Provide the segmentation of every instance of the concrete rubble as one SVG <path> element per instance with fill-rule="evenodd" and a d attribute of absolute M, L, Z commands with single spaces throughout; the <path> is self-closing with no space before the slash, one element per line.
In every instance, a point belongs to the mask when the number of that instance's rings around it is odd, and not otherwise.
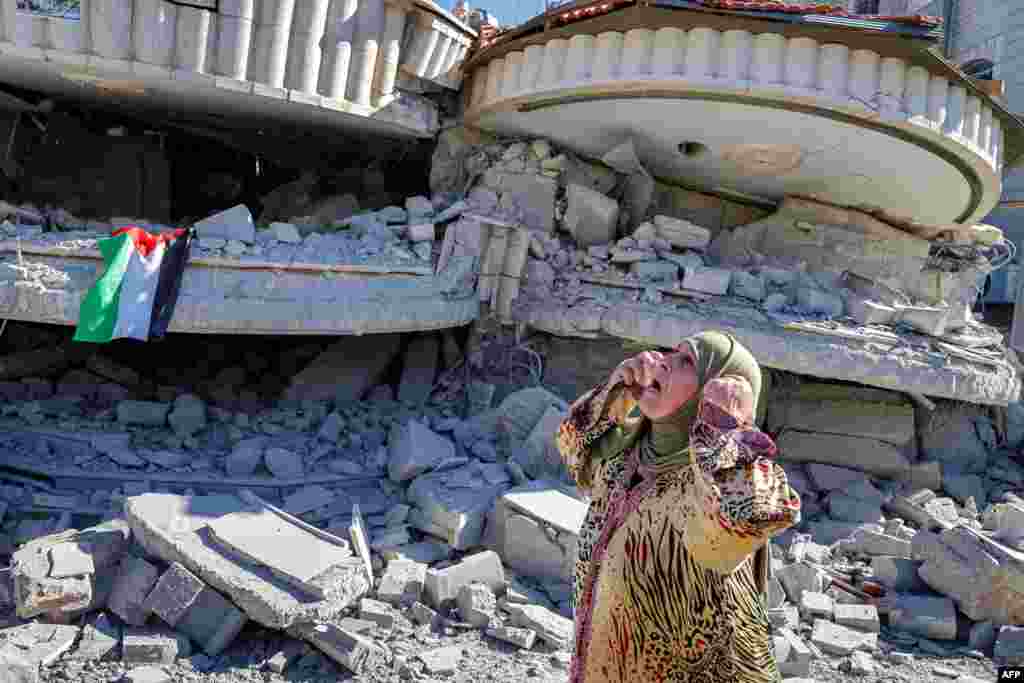
<path fill-rule="evenodd" d="M 108 664 L 127 680 L 180 680 L 180 672 L 224 671 L 238 650 L 276 677 L 300 670 L 395 680 L 429 680 L 469 669 L 482 651 L 517 652 L 505 681 L 534 675 L 564 681 L 573 639 L 573 568 L 588 501 L 571 484 L 552 440 L 572 398 L 607 376 L 626 351 L 600 337 L 605 313 L 630 306 L 674 308 L 701 305 L 756 312 L 765 321 L 874 322 L 906 340 L 923 331 L 946 336 L 952 319 L 925 282 L 928 241 L 882 231 L 895 245 L 881 258 L 845 233 L 865 216 L 789 199 L 775 212 L 719 199 L 714 210 L 697 207 L 709 196 L 666 186 L 640 172 L 624 174 L 546 143 L 481 141 L 449 168 L 469 190 L 463 198 L 438 193 L 361 214 L 356 205 L 321 223 L 285 211 L 258 221 L 241 205 L 199 221 L 198 255 L 240 261 L 400 263 L 432 267 L 454 257 L 476 259 L 480 297 L 506 324 L 531 306 L 556 303 L 577 315 L 571 335 L 522 338 L 484 319 L 462 333 L 385 334 L 277 345 L 211 339 L 168 355 L 168 367 L 153 370 L 126 351 L 79 354 L 58 337 L 26 327 L 26 342 L 0 360 L 0 448 L 12 470 L 0 473 L 0 555 L 11 557 L 11 570 L 0 575 L 0 664 L 30 680 L 53 665 Z M 921 662 L 943 657 L 965 681 L 990 663 L 1023 660 L 1024 470 L 1017 457 L 1024 438 L 1024 411 L 1016 403 L 1003 410 L 791 374 L 776 368 L 766 371 L 766 410 L 757 420 L 778 442 L 781 461 L 804 503 L 801 524 L 773 539 L 768 601 L 774 651 L 787 681 L 841 672 L 863 677 L 894 668 L 920 673 Z M 848 265 L 871 282 L 829 279 L 822 274 L 839 267 L 818 249 L 852 244 Z M 807 268 L 789 259 L 794 231 L 768 229 L 796 222 L 809 241 Z M 639 192 L 654 182 L 646 214 L 621 189 Z M 11 234 L 51 243 L 51 234 L 4 229 Z M 967 318 L 957 329 L 984 336 L 985 327 Z M 963 282 L 988 268 L 978 261 Z"/>

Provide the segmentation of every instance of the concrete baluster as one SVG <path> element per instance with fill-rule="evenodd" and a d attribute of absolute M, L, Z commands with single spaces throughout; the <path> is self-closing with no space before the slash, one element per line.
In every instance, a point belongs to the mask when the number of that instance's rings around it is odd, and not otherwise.
<path fill-rule="evenodd" d="M 90 5 L 91 15 L 91 44 L 94 53 L 105 58 L 127 60 L 132 59 L 132 30 L 133 0 L 94 0 Z"/>
<path fill-rule="evenodd" d="M 720 33 L 714 29 L 699 27 L 689 31 L 687 38 L 686 65 L 686 76 L 687 80 L 704 81 L 712 79 L 716 69 L 715 58 L 718 52 L 717 47 Z"/>
<path fill-rule="evenodd" d="M 209 39 L 211 12 L 193 7 L 179 6 L 176 25 L 175 54 L 175 65 L 178 69 L 200 73 L 204 73 L 206 69 L 207 44 Z"/>
<path fill-rule="evenodd" d="M 415 11 L 415 22 L 413 28 L 414 36 L 407 60 L 403 63 L 402 68 L 413 75 L 421 78 L 426 71 L 433 52 L 436 48 L 441 35 L 433 28 L 434 20 L 433 16 L 423 11 Z"/>
<path fill-rule="evenodd" d="M 518 93 L 520 88 L 519 84 L 523 58 L 523 52 L 515 51 L 506 55 L 505 60 L 504 72 L 502 77 L 501 88 L 501 97 L 506 98 L 511 97 Z"/>
<path fill-rule="evenodd" d="M 947 134 L 955 136 L 961 136 L 964 130 L 966 102 L 966 92 L 964 87 L 960 86 L 954 86 L 949 88 L 947 104 L 947 117 L 942 130 Z"/>
<path fill-rule="evenodd" d="M 504 59 L 500 58 L 489 61 L 487 69 L 487 78 L 483 105 L 487 106 L 492 104 L 500 98 L 501 90 L 501 81 L 504 74 Z"/>
<path fill-rule="evenodd" d="M 928 118 L 932 125 L 936 126 L 941 130 L 945 125 L 948 114 L 949 83 L 948 79 L 938 76 L 931 76 L 928 86 Z"/>
<path fill-rule="evenodd" d="M 753 49 L 753 36 L 750 32 L 743 30 L 729 30 L 722 33 L 721 59 L 718 69 L 719 76 L 723 81 L 743 87 L 750 80 L 751 64 Z"/>
<path fill-rule="evenodd" d="M 904 108 L 911 117 L 925 116 L 928 112 L 928 87 L 930 75 L 926 69 L 920 66 L 911 66 L 907 72 L 904 94 Z"/>
<path fill-rule="evenodd" d="M 424 77 L 431 80 L 436 80 L 441 73 L 441 67 L 449 52 L 454 47 L 454 39 L 449 33 L 442 33 L 426 70 Z"/>
<path fill-rule="evenodd" d="M 665 27 L 657 30 L 655 34 L 652 62 L 652 75 L 659 77 L 670 77 L 682 73 L 683 69 L 686 32 L 676 27 Z"/>
<path fill-rule="evenodd" d="M 592 35 L 578 34 L 569 39 L 566 59 L 565 74 L 565 81 L 570 82 L 585 81 L 590 78 L 593 59 L 594 39 Z"/>
<path fill-rule="evenodd" d="M 356 30 L 347 91 L 349 101 L 368 107 L 371 103 L 373 80 L 378 56 L 379 44 L 384 30 L 384 0 L 363 0 L 356 15 Z"/>
<path fill-rule="evenodd" d="M 593 81 L 612 80 L 618 76 L 622 58 L 622 53 L 624 42 L 624 35 L 620 32 L 609 31 L 599 34 L 596 41 L 594 56 L 594 62 L 592 70 L 592 77 Z"/>
<path fill-rule="evenodd" d="M 176 26 L 178 6 L 162 0 L 135 0 L 135 10 L 133 36 L 135 59 L 145 63 L 168 68 L 172 66 L 174 55 Z"/>
<path fill-rule="evenodd" d="M 636 77 L 650 75 L 651 67 L 654 44 L 654 32 L 649 29 L 631 29 L 625 33 L 622 55 L 622 74 Z"/>
<path fill-rule="evenodd" d="M 524 60 L 520 75 L 520 86 L 523 91 L 532 91 L 536 86 L 544 58 L 544 45 L 532 45 L 525 48 L 524 53 Z"/>
<path fill-rule="evenodd" d="M 847 96 L 850 52 L 848 46 L 837 44 L 825 44 L 820 49 L 816 85 L 818 90 L 827 97 L 843 102 Z"/>
<path fill-rule="evenodd" d="M 884 58 L 881 63 L 879 93 L 880 108 L 882 115 L 890 117 L 899 117 L 903 111 L 903 98 L 906 87 L 907 65 L 904 60 L 896 58 Z"/>
<path fill-rule="evenodd" d="M 440 78 L 448 83 L 453 87 L 457 87 L 455 84 L 459 78 L 458 67 L 462 60 L 466 52 L 467 48 L 465 44 L 456 39 L 446 58 L 442 64 Z"/>
<path fill-rule="evenodd" d="M 484 102 L 486 93 L 488 72 L 488 67 L 485 65 L 477 67 L 473 73 L 471 92 L 470 109 L 475 109 L 481 106 Z"/>
<path fill-rule="evenodd" d="M 3 4 L 2 11 L 3 32 L 1 37 L 6 42 L 15 42 L 16 30 L 17 6 L 17 0 L 0 0 Z M 81 10 L 84 20 L 86 9 L 84 1 Z"/>
<path fill-rule="evenodd" d="M 761 86 L 778 86 L 784 82 L 784 69 L 786 53 L 786 40 L 781 34 L 765 33 L 754 37 L 754 54 L 752 64 L 752 81 Z"/>
<path fill-rule="evenodd" d="M 385 6 L 384 30 L 375 79 L 374 93 L 378 97 L 390 97 L 393 93 L 400 60 L 401 44 L 409 9 L 406 5 L 389 1 Z"/>
<path fill-rule="evenodd" d="M 803 90 L 808 90 L 814 87 L 817 74 L 818 52 L 818 42 L 814 39 L 802 37 L 788 39 L 785 58 L 785 81 L 786 85 Z"/>
<path fill-rule="evenodd" d="M 329 0 L 302 0 L 296 4 L 290 33 L 289 54 L 286 68 L 285 87 L 311 94 L 316 92 L 322 56 L 321 42 L 326 24 Z"/>
<path fill-rule="evenodd" d="M 979 98 L 975 96 L 970 96 L 966 98 L 964 110 L 964 117 L 963 136 L 968 143 L 975 145 L 977 144 L 980 127 L 981 117 L 981 102 Z"/>
<path fill-rule="evenodd" d="M 289 39 L 296 0 L 257 0 L 252 53 L 249 62 L 248 76 L 249 80 L 277 88 L 283 87 L 289 50 Z"/>
<path fill-rule="evenodd" d="M 355 36 L 355 16 L 359 7 L 359 0 L 331 0 L 325 29 L 323 57 L 318 80 L 318 93 L 332 99 L 345 99 L 351 62 L 352 46 Z"/>
<path fill-rule="evenodd" d="M 977 143 L 979 147 L 985 155 L 989 155 L 991 145 L 993 114 L 992 109 L 984 104 L 982 104 L 981 109 L 980 124 Z"/>
<path fill-rule="evenodd" d="M 880 82 L 879 67 L 880 57 L 878 53 L 870 50 L 854 50 L 851 55 L 850 80 L 848 85 L 850 98 L 854 100 L 857 104 L 876 112 L 880 111 Z"/>
<path fill-rule="evenodd" d="M 246 78 L 251 45 L 254 13 L 254 0 L 220 0 L 218 19 L 217 62 L 216 73 L 233 79 L 242 80 Z"/>

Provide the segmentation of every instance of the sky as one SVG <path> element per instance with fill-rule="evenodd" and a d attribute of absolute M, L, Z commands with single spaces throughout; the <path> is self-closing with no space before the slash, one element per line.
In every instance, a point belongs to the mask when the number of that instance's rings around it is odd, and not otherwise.
<path fill-rule="evenodd" d="M 544 8 L 544 0 L 468 0 L 470 9 L 484 9 L 489 11 L 498 21 L 501 27 L 519 24 L 543 12 Z M 441 4 L 450 11 L 454 6 L 454 0 L 441 0 Z"/>

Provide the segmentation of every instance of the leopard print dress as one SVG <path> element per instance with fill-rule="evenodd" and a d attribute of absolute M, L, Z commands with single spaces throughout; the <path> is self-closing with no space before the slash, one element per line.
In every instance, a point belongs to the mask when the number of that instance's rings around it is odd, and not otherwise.
<path fill-rule="evenodd" d="M 559 429 L 558 445 L 567 466 L 579 485 L 591 494 L 591 503 L 579 539 L 575 578 L 576 639 L 570 683 L 777 683 L 781 678 L 771 649 L 766 609 L 755 576 L 752 556 L 728 575 L 700 566 L 686 548 L 686 524 L 700 513 L 692 496 L 685 495 L 694 482 L 695 468 L 684 467 L 660 473 L 646 463 L 640 441 L 623 438 L 622 394 L 602 384 L 578 399 Z M 756 430 L 739 430 L 729 415 L 706 409 L 691 431 L 690 444 L 705 470 L 707 463 L 754 461 L 768 437 Z M 782 499 L 787 512 L 764 522 L 755 530 L 765 539 L 799 520 L 799 499 L 782 477 Z M 593 463 L 594 450 L 626 443 L 623 453 L 607 453 L 599 462 Z"/>

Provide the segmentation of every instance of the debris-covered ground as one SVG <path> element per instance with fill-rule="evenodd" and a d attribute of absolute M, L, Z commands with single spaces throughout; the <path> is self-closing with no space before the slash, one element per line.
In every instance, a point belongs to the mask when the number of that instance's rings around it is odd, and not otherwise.
<path fill-rule="evenodd" d="M 359 362 L 361 339 L 301 344 L 171 340 L 158 345 L 166 364 L 152 365 L 152 345 L 114 346 L 79 356 L 69 349 L 60 364 L 14 380 L 16 358 L 58 340 L 51 328 L 9 324 L 6 381 L 3 385 L 3 555 L 12 557 L 0 593 L 5 612 L 0 655 L 17 680 L 71 681 L 154 680 L 565 681 L 572 635 L 569 571 L 585 503 L 562 480 L 550 439 L 568 398 L 531 384 L 534 374 L 515 370 L 532 356 L 491 341 L 465 363 L 461 338 L 431 333 L 398 340 L 375 369 Z M 994 662 L 1020 662 L 1024 629 L 1000 625 L 1021 619 L 1024 556 L 1015 549 L 1024 529 L 1024 468 L 1015 460 L 1024 425 L 1016 405 L 1003 415 L 942 401 L 931 412 L 891 392 L 826 385 L 776 373 L 765 427 L 780 439 L 792 481 L 804 493 L 805 521 L 773 543 L 776 567 L 769 597 L 776 652 L 787 677 L 824 681 L 994 680 Z M 310 399 L 327 362 L 335 376 L 350 377 L 329 399 Z"/>

